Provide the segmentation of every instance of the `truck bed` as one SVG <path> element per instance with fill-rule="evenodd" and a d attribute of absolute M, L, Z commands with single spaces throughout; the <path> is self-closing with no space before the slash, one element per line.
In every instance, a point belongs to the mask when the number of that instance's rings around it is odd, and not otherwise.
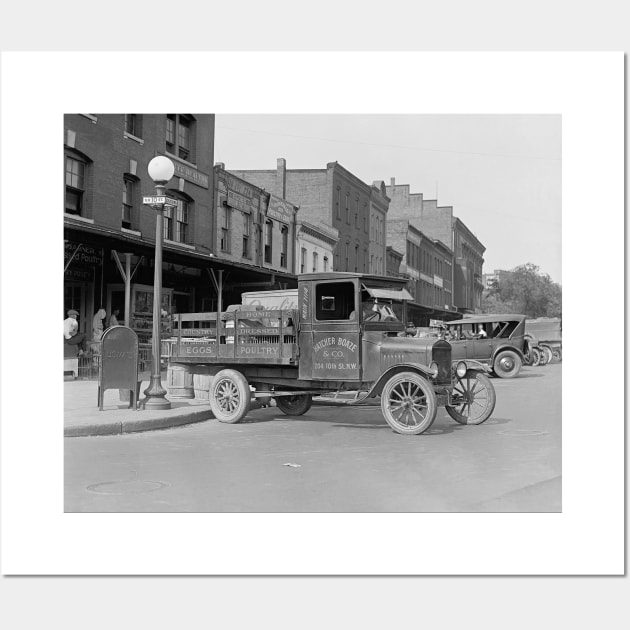
<path fill-rule="evenodd" d="M 174 334 L 168 341 L 170 345 L 170 360 L 174 362 L 210 364 L 244 363 L 266 365 L 296 365 L 298 356 L 297 341 L 297 322 L 298 312 L 294 310 L 243 310 L 239 311 L 221 313 L 219 319 L 216 313 L 187 313 L 174 316 L 173 329 Z"/>

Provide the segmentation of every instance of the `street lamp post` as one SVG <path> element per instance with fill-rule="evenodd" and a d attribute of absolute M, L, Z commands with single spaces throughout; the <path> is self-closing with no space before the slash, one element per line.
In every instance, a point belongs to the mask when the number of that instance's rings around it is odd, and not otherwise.
<path fill-rule="evenodd" d="M 152 369 L 149 387 L 144 392 L 146 397 L 143 402 L 145 409 L 171 409 L 171 402 L 165 398 L 166 391 L 161 382 L 161 305 L 163 216 L 165 205 L 176 205 L 176 201 L 165 196 L 166 185 L 174 175 L 174 164 L 170 159 L 164 156 L 157 156 L 148 163 L 148 172 L 155 184 L 155 197 L 143 197 L 143 203 L 154 208 L 156 212 L 156 228 L 154 270 L 153 314 L 152 329 Z"/>

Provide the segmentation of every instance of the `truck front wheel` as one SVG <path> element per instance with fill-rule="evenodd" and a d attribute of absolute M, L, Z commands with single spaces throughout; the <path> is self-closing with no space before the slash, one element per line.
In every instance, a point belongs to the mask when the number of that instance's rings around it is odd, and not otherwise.
<path fill-rule="evenodd" d="M 433 388 L 427 380 L 415 372 L 401 372 L 391 377 L 386 383 L 381 394 L 381 406 L 383 415 L 389 425 L 395 432 L 403 434 L 420 434 L 426 431 L 432 425 L 437 412 L 437 402 Z"/>
<path fill-rule="evenodd" d="M 237 423 L 247 415 L 251 405 L 251 394 L 247 380 L 240 372 L 230 369 L 224 369 L 217 373 L 212 383 L 209 396 L 211 409 L 216 419 L 224 423 Z"/>
<path fill-rule="evenodd" d="M 452 406 L 446 406 L 447 413 L 460 424 L 479 425 L 490 417 L 496 404 L 496 396 L 494 388 L 489 378 L 481 372 L 469 370 L 463 378 L 458 377 L 451 396 Z"/>

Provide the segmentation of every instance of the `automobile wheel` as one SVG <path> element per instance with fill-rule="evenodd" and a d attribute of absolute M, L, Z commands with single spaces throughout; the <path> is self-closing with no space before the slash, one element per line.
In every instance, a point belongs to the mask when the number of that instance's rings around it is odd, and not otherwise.
<path fill-rule="evenodd" d="M 531 354 L 532 358 L 531 363 L 532 366 L 536 366 L 540 365 L 540 361 L 541 355 L 540 350 L 537 348 L 532 348 L 531 350 Z"/>
<path fill-rule="evenodd" d="M 522 363 L 521 359 L 515 352 L 508 350 L 502 352 L 495 358 L 493 368 L 495 374 L 501 378 L 514 378 L 520 371 Z"/>
<path fill-rule="evenodd" d="M 548 359 L 547 355 L 542 347 L 539 348 L 540 355 L 539 366 L 543 366 L 547 364 L 548 363 Z"/>
<path fill-rule="evenodd" d="M 251 405 L 251 394 L 247 380 L 240 372 L 230 369 L 224 369 L 217 373 L 212 383 L 209 396 L 211 409 L 216 419 L 224 423 L 237 423 L 247 415 Z"/>
<path fill-rule="evenodd" d="M 546 357 L 546 363 L 551 363 L 553 359 L 553 352 L 550 346 L 541 346 L 542 350 L 544 353 Z"/>
<path fill-rule="evenodd" d="M 447 412 L 455 421 L 461 424 L 472 425 L 479 425 L 490 417 L 495 407 L 496 401 L 496 393 L 491 381 L 485 374 L 474 370 L 469 370 L 463 378 L 458 378 L 453 390 L 451 400 L 453 404 L 445 407 Z"/>
<path fill-rule="evenodd" d="M 386 383 L 381 394 L 381 407 L 384 418 L 394 431 L 401 434 L 421 434 L 431 426 L 437 413 L 437 402 L 433 388 L 427 380 L 415 372 L 402 372 L 391 377 Z"/>
<path fill-rule="evenodd" d="M 558 362 L 562 362 L 562 352 L 560 348 L 553 348 L 553 351 L 552 349 L 554 359 Z"/>
<path fill-rule="evenodd" d="M 279 396 L 275 398 L 276 404 L 277 406 L 284 414 L 292 416 L 297 416 L 305 414 L 310 408 L 312 404 L 312 395 L 308 394 L 299 394 L 301 395 L 283 396 Z"/>

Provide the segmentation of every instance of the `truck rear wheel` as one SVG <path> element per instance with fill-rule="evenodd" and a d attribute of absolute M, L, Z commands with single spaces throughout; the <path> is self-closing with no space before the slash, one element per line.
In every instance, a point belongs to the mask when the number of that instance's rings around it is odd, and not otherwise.
<path fill-rule="evenodd" d="M 469 370 L 463 378 L 458 378 L 453 390 L 451 398 L 452 406 L 446 406 L 447 413 L 456 421 L 461 424 L 472 425 L 479 425 L 490 417 L 496 404 L 496 394 L 491 381 L 485 374 L 474 370 Z"/>
<path fill-rule="evenodd" d="M 286 415 L 297 416 L 305 414 L 310 408 L 312 404 L 312 396 L 309 394 L 298 394 L 300 395 L 286 396 L 279 396 L 275 398 L 277 407 Z"/>
<path fill-rule="evenodd" d="M 250 409 L 251 403 L 251 394 L 247 380 L 240 372 L 230 369 L 224 369 L 217 373 L 211 385 L 209 396 L 211 409 L 216 419 L 224 423 L 237 423 L 245 417 Z"/>
<path fill-rule="evenodd" d="M 394 431 L 401 434 L 420 434 L 429 429 L 435 418 L 437 411 L 437 403 L 435 394 L 431 385 L 425 378 L 414 372 L 401 372 L 391 377 L 386 383 L 381 394 L 381 407 L 384 418 Z"/>

